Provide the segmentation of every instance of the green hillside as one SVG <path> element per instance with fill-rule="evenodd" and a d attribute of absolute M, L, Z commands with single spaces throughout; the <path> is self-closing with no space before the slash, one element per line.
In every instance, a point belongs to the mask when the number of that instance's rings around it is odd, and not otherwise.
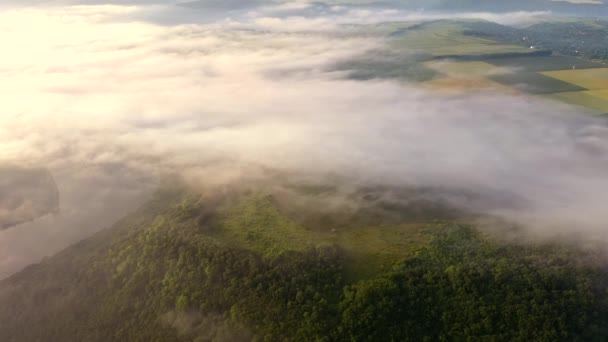
<path fill-rule="evenodd" d="M 381 199 L 382 189 L 363 189 L 348 193 L 355 205 L 328 206 L 336 191 L 329 188 L 302 187 L 287 192 L 261 187 L 200 195 L 173 184 L 158 192 L 146 206 L 105 231 L 11 277 L 0 284 L 0 341 L 373 341 L 474 340 L 519 341 L 602 340 L 608 336 L 608 275 L 587 254 L 562 246 L 517 245 L 494 241 L 469 225 L 456 223 L 466 219 L 447 207 L 422 200 L 392 205 Z M 445 216 L 444 222 L 434 221 L 431 217 Z M 412 191 L 404 190 L 401 196 L 413 196 Z"/>

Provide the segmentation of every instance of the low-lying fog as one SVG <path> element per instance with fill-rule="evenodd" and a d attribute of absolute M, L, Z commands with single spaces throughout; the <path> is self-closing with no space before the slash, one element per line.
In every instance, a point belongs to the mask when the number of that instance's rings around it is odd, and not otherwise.
<path fill-rule="evenodd" d="M 434 19 L 442 16 L 386 9 L 380 10 L 334 6 L 312 10 L 313 4 L 302 2 L 228 6 L 217 1 L 215 11 L 190 10 L 183 21 L 181 15 L 186 10 L 135 3 L 128 5 L 62 5 L 52 1 L 30 6 L 10 6 L 0 10 L 0 41 L 4 46 L 0 66 L 0 92 L 2 96 L 0 120 L 0 160 L 6 163 L 49 168 L 61 193 L 61 213 L 0 232 L 0 278 L 101 229 L 141 203 L 154 188 L 160 174 L 174 171 L 200 176 L 201 182 L 222 183 L 247 175 L 249 164 L 310 174 L 346 174 L 362 183 L 467 189 L 482 195 L 483 201 L 454 204 L 506 218 L 550 235 L 556 232 L 587 233 L 590 239 L 607 239 L 608 167 L 608 128 L 605 121 L 588 116 L 579 109 L 527 96 L 485 92 L 452 97 L 397 80 L 350 81 L 343 72 L 329 71 L 331 65 L 386 46 L 385 38 L 368 34 L 352 24 L 372 24 L 385 21 Z M 448 17 L 477 17 L 505 23 L 528 21 L 546 13 L 520 12 L 501 14 L 461 14 Z M 207 169 L 228 160 L 231 167 Z"/>

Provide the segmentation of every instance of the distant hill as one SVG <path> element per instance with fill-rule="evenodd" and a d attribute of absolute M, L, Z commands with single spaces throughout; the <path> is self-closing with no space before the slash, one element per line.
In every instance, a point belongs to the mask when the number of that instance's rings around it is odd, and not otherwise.
<path fill-rule="evenodd" d="M 415 10 L 442 11 L 467 12 L 497 12 L 538 11 L 550 11 L 555 14 L 574 16 L 587 16 L 591 17 L 604 16 L 608 16 L 608 4 L 597 1 L 589 2 L 573 0 L 569 1 L 537 0 L 511 0 L 507 1 L 501 0 L 338 0 L 337 3 L 359 5 L 372 5 L 386 7 L 400 7 Z"/>
<path fill-rule="evenodd" d="M 24 223 L 31 221 L 45 215 L 59 211 L 59 191 L 55 182 L 49 171 L 45 169 L 33 168 L 27 168 L 8 166 L 0 166 L 0 230 L 9 228 Z"/>
<path fill-rule="evenodd" d="M 549 49 L 564 55 L 594 60 L 608 60 L 608 20 L 577 20 L 551 21 L 532 25 L 525 28 L 513 28 L 489 22 L 481 22 L 471 23 L 464 33 L 471 36 L 487 38 L 505 43 L 512 43 L 533 46 L 540 49 Z"/>
<path fill-rule="evenodd" d="M 562 246 L 509 244 L 497 241 L 460 222 L 463 218 L 444 206 L 423 200 L 422 194 L 404 190 L 400 195 L 385 189 L 362 188 L 342 197 L 342 204 L 331 208 L 339 191 L 328 185 L 292 184 L 284 188 L 248 187 L 200 195 L 173 183 L 157 193 L 149 203 L 113 227 L 15 275 L 0 283 L 0 341 L 329 341 L 420 341 L 481 339 L 523 341 L 602 340 L 608 337 L 608 276 L 602 265 L 592 261 L 593 255 Z M 431 218 L 445 217 L 442 222 Z"/>

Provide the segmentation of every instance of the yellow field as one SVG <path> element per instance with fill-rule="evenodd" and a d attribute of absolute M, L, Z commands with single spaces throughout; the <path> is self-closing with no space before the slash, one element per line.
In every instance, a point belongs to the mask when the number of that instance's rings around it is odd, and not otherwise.
<path fill-rule="evenodd" d="M 549 98 L 555 99 L 572 104 L 577 105 L 583 106 L 593 110 L 600 114 L 608 113 L 608 90 L 601 91 L 588 91 L 568 92 L 556 93 L 546 96 Z"/>
<path fill-rule="evenodd" d="M 597 90 L 608 89 L 608 68 L 599 68 L 595 69 L 590 69 L 568 70 L 555 71 L 543 72 L 544 75 L 564 81 L 582 87 L 592 90 Z"/>
<path fill-rule="evenodd" d="M 510 69 L 498 67 L 488 63 L 479 61 L 469 61 L 465 62 L 457 61 L 432 61 L 424 63 L 426 67 L 434 70 L 453 78 L 476 78 L 485 77 L 491 75 L 509 73 Z"/>
<path fill-rule="evenodd" d="M 424 63 L 425 67 L 432 69 L 442 74 L 444 77 L 434 79 L 423 83 L 423 85 L 439 91 L 460 93 L 465 92 L 485 90 L 498 91 L 505 93 L 520 93 L 512 87 L 503 85 L 485 77 L 510 72 L 509 69 L 497 67 L 488 63 L 479 61 L 430 61 Z"/>
<path fill-rule="evenodd" d="M 424 63 L 425 67 L 438 72 L 444 76 L 422 83 L 422 85 L 439 92 L 458 94 L 477 91 L 495 91 L 506 94 L 518 94 L 522 93 L 513 87 L 489 79 L 490 76 L 512 73 L 511 69 L 498 67 L 488 63 L 479 61 L 431 61 Z M 592 112 L 599 114 L 608 113 L 608 68 L 598 68 L 596 69 L 566 70 L 546 72 L 540 73 L 555 79 L 593 90 L 577 91 L 557 92 L 541 96 L 575 105 L 585 107 Z M 522 83 L 526 80 L 522 77 Z"/>
<path fill-rule="evenodd" d="M 449 22 L 438 22 L 419 30 L 412 30 L 407 32 L 407 34 L 395 40 L 391 44 L 394 48 L 401 49 L 406 49 L 409 51 L 423 51 L 435 55 L 473 55 L 499 53 L 516 53 L 529 52 L 530 50 L 524 47 L 515 45 L 503 44 L 487 39 L 469 36 L 465 36 L 462 32 L 465 28 L 461 23 Z"/>
<path fill-rule="evenodd" d="M 431 90 L 452 93 L 465 93 L 473 91 L 498 91 L 504 94 L 517 94 L 521 93 L 517 90 L 486 78 L 481 77 L 475 78 L 455 78 L 450 77 L 446 78 L 441 78 L 421 83 L 424 86 L 431 88 Z"/>
<path fill-rule="evenodd" d="M 593 96 L 607 100 L 608 100 L 608 89 L 604 89 L 600 90 L 595 90 L 587 91 L 587 93 Z"/>

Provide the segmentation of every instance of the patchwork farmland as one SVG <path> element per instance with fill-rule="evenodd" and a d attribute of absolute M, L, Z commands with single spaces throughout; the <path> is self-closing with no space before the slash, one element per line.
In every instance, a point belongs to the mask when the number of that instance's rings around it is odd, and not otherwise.
<path fill-rule="evenodd" d="M 463 20 L 458 21 L 441 20 L 417 25 L 406 25 L 402 27 L 392 24 L 389 36 L 392 41 L 392 48 L 396 51 L 404 51 L 427 56 L 427 60 L 419 63 L 420 68 L 434 71 L 434 78 L 427 80 L 423 80 L 422 84 L 439 91 L 463 92 L 468 91 L 497 91 L 511 93 L 526 93 L 578 106 L 592 114 L 602 115 L 608 113 L 608 65 L 598 62 L 570 56 L 564 56 L 550 51 L 504 43 L 464 34 L 468 26 L 476 22 Z"/>

